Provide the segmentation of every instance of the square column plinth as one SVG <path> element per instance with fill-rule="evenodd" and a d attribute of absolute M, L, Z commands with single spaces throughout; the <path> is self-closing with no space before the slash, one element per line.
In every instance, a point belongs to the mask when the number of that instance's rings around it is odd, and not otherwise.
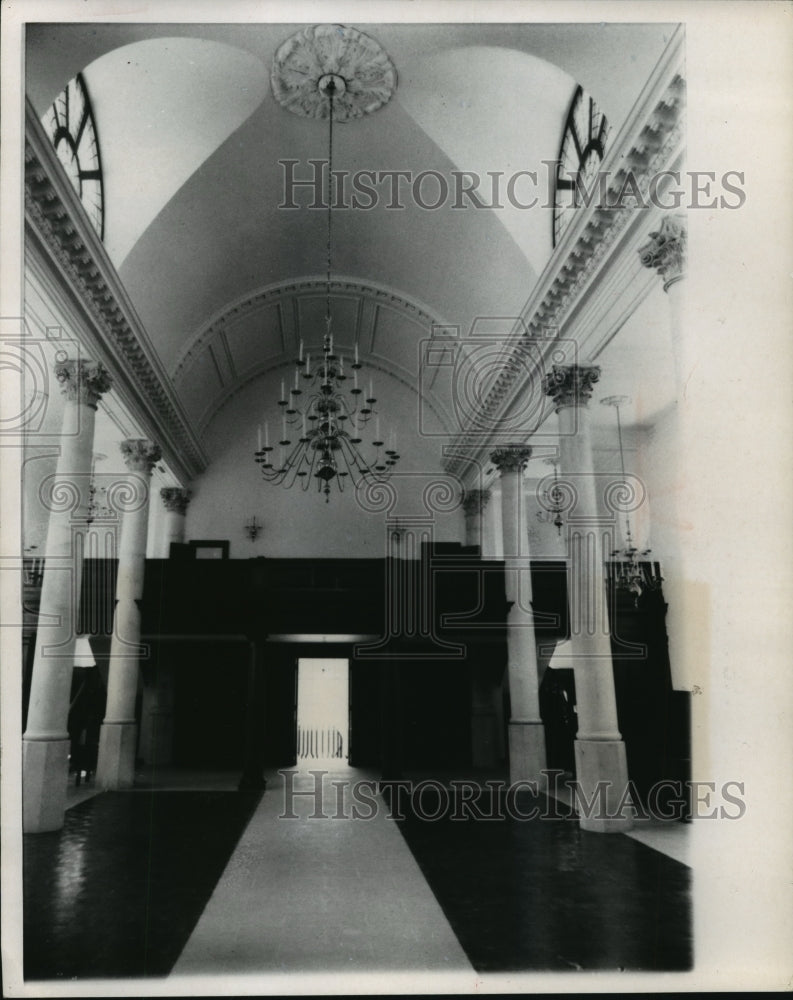
<path fill-rule="evenodd" d="M 68 777 L 69 739 L 23 739 L 23 830 L 28 833 L 48 832 L 58 830 L 63 826 Z"/>
<path fill-rule="evenodd" d="M 509 775 L 511 784 L 521 781 L 531 781 L 537 783 L 538 788 L 542 788 L 545 779 L 544 770 L 546 766 L 546 754 L 544 724 L 539 721 L 510 721 L 508 726 L 509 742 Z"/>
<path fill-rule="evenodd" d="M 593 832 L 626 832 L 633 827 L 632 809 L 626 803 L 626 794 L 628 779 L 625 745 L 622 740 L 576 740 L 574 744 L 577 786 L 579 790 L 575 798 L 581 829 Z"/>
<path fill-rule="evenodd" d="M 135 722 L 112 723 L 106 722 L 101 726 L 96 784 L 106 790 L 116 790 L 130 788 L 134 785 L 134 766 L 137 737 Z"/>

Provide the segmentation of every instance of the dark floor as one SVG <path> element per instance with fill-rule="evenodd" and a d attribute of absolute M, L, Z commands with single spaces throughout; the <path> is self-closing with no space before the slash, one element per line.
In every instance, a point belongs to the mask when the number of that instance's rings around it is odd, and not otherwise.
<path fill-rule="evenodd" d="M 26 979 L 149 976 L 167 976 L 189 937 L 262 793 L 195 791 L 170 792 L 140 791 L 98 795 L 69 809 L 62 831 L 24 837 L 24 967 Z"/>
<path fill-rule="evenodd" d="M 476 972 L 607 970 L 684 972 L 692 967 L 691 870 L 684 865 L 626 835 L 584 833 L 562 803 L 521 794 L 516 805 L 524 814 L 535 804 L 556 818 L 521 821 L 484 798 L 479 804 L 485 815 L 506 814 L 497 820 L 452 819 L 453 810 L 438 810 L 438 819 L 420 818 L 411 812 L 409 795 L 397 826 Z M 69 809 L 63 831 L 25 837 L 25 978 L 30 979 L 162 976 L 168 975 L 191 935 L 262 794 L 215 790 L 145 791 L 100 794 Z M 421 801 L 426 817 L 434 812 L 431 792 Z M 351 877 L 349 905 L 355 906 L 356 884 Z"/>
<path fill-rule="evenodd" d="M 693 967 L 691 892 L 691 870 L 680 862 L 621 834 L 585 833 L 560 802 L 549 807 L 546 798 L 520 794 L 517 809 L 500 808 L 506 818 L 494 820 L 452 819 L 453 810 L 434 807 L 431 792 L 421 800 L 425 815 L 438 811 L 439 819 L 429 822 L 412 814 L 408 797 L 398 826 L 474 968 L 479 972 L 601 970 L 624 971 L 686 971 Z M 534 805 L 542 813 L 556 813 L 558 818 L 521 820 L 508 815 L 528 815 Z M 498 815 L 489 792 L 483 793 L 481 814 Z"/>

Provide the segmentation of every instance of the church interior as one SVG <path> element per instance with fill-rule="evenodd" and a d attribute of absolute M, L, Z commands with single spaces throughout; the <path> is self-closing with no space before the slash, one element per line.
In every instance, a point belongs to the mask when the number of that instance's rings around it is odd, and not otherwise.
<path fill-rule="evenodd" d="M 23 375 L 19 672 L 24 980 L 94 987 L 130 980 L 141 992 L 190 980 L 197 994 L 243 977 L 315 976 L 321 993 L 333 976 L 389 975 L 391 984 L 449 982 L 465 993 L 478 976 L 690 973 L 697 963 L 691 841 L 704 805 L 691 784 L 705 641 L 696 623 L 707 604 L 688 545 L 692 426 L 685 395 L 698 357 L 688 290 L 686 31 L 681 23 L 388 23 L 27 23 L 24 34 L 24 222 L 23 317 L 14 347 Z M 709 805 L 732 819 L 745 811 L 737 785 L 716 787 Z M 742 193 L 730 178 L 713 190 L 731 208 Z"/>

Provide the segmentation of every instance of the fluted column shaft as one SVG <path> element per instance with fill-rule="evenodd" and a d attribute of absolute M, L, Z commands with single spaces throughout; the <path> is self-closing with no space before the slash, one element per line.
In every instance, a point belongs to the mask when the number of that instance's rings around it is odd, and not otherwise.
<path fill-rule="evenodd" d="M 493 452 L 491 459 L 500 471 L 502 528 L 506 597 L 511 604 L 507 617 L 507 649 L 510 704 L 509 739 L 511 781 L 528 780 L 541 781 L 546 759 L 544 733 L 539 708 L 539 677 L 532 605 L 532 585 L 522 485 L 523 471 L 531 454 L 531 448 L 523 445 L 511 445 Z"/>
<path fill-rule="evenodd" d="M 126 511 L 122 520 L 116 593 L 116 604 L 111 645 L 105 718 L 101 729 L 96 783 L 107 790 L 131 787 L 134 781 L 134 766 L 136 742 L 135 702 L 137 691 L 141 628 L 141 614 L 139 604 L 143 591 L 151 470 L 161 456 L 159 447 L 146 439 L 131 439 L 120 444 L 127 466 L 134 475 L 131 479 L 132 489 L 139 490 L 139 500 Z"/>
<path fill-rule="evenodd" d="M 596 797 L 599 783 L 605 783 L 605 796 L 592 815 L 581 817 L 581 828 L 599 832 L 621 831 L 631 827 L 632 821 L 628 813 L 617 815 L 617 807 L 623 801 L 628 779 L 626 755 L 618 724 L 604 569 L 604 535 L 608 527 L 599 515 L 591 439 L 589 401 L 593 385 L 599 380 L 600 370 L 597 366 L 555 365 L 544 381 L 544 390 L 554 399 L 559 425 L 560 459 L 563 474 L 569 475 L 574 483 L 577 495 L 574 506 L 567 519 L 569 552 L 568 575 L 568 596 L 571 625 L 571 645 L 574 662 L 578 731 L 575 744 L 576 776 L 588 800 Z"/>

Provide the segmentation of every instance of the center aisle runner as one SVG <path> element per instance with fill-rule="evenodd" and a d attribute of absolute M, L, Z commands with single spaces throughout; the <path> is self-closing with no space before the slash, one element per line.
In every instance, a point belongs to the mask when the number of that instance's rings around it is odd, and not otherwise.
<path fill-rule="evenodd" d="M 281 774 L 268 776 L 268 786 L 194 931 L 172 971 L 172 976 L 334 971 L 355 972 L 386 970 L 473 973 L 472 967 L 458 941 L 382 799 L 369 790 L 378 807 L 358 805 L 359 813 L 376 812 L 372 819 L 331 818 L 336 812 L 336 789 L 329 784 L 333 780 L 359 781 L 366 775 L 351 769 L 326 774 L 323 810 L 328 818 L 309 818 L 315 809 L 313 796 L 296 796 L 290 810 L 297 818 L 282 818 L 290 811 Z M 294 790 L 314 790 L 314 778 L 307 773 L 295 776 Z M 345 815 L 350 814 L 350 796 L 347 788 Z"/>

